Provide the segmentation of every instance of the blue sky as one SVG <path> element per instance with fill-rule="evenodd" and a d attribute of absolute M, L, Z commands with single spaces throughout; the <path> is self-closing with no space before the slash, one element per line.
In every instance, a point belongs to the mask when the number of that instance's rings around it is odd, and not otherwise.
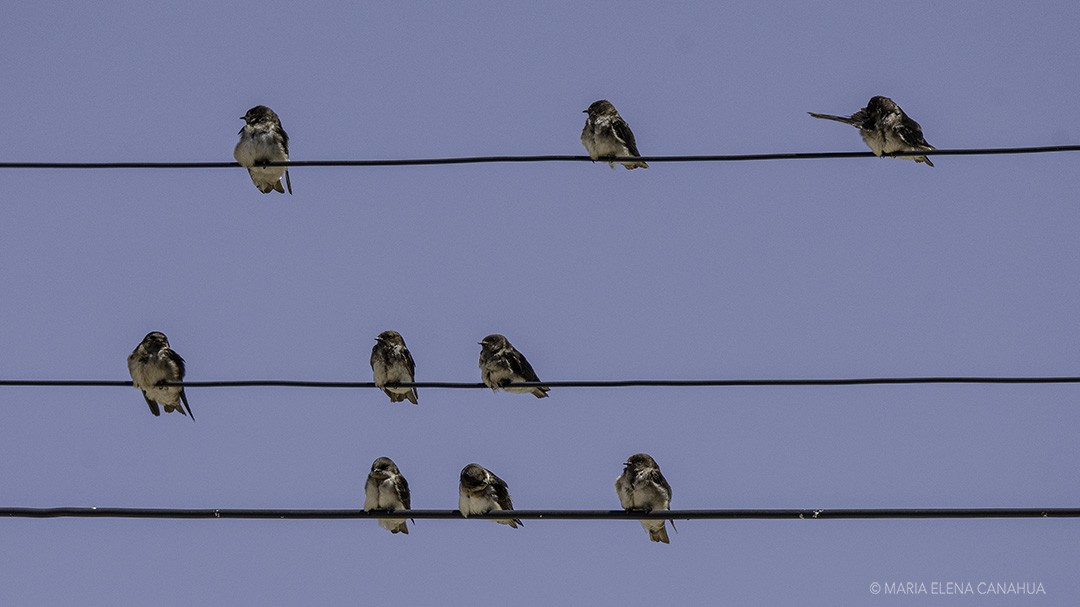
<path fill-rule="evenodd" d="M 0 218 L 0 375 L 11 378 L 127 379 L 125 357 L 148 330 L 164 330 L 195 380 L 265 378 L 368 381 L 372 337 L 390 327 L 405 335 L 422 381 L 478 381 L 478 339 L 500 331 L 526 354 L 542 379 L 737 378 L 939 375 L 1075 375 L 1080 351 L 1076 155 L 936 158 L 936 168 L 890 159 L 670 164 L 629 172 L 586 163 L 292 170 L 294 196 L 260 195 L 242 170 L 6 171 Z M 938 148 L 1080 144 L 1073 111 L 1080 88 L 1076 3 L 905 3 L 894 8 L 863 3 L 480 3 L 466 5 L 191 1 L 183 5 L 12 3 L 0 25 L 0 136 L 9 161 L 228 161 L 247 108 L 266 103 L 282 117 L 294 160 L 584 153 L 578 138 L 588 103 L 607 97 L 621 110 L 645 155 L 864 150 L 856 129 L 809 118 L 806 111 L 849 115 L 878 93 L 897 100 Z M 1075 507 L 1078 415 L 1076 386 L 897 386 L 851 388 L 554 390 L 549 399 L 474 391 L 422 390 L 419 407 L 393 406 L 376 390 L 191 389 L 196 424 L 174 415 L 155 419 L 132 388 L 0 390 L 0 504 L 11 506 L 358 508 L 371 460 L 390 455 L 409 479 L 416 508 L 454 508 L 460 467 L 478 461 L 506 479 L 518 508 L 617 508 L 613 483 L 627 455 L 644 450 L 656 458 L 673 488 L 674 508 Z M 409 537 L 393 536 L 369 521 L 18 520 L 0 521 L 0 605 L 448 603 L 801 604 L 1074 604 L 1079 594 L 1080 529 L 1074 520 L 686 521 L 668 547 L 651 543 L 636 522 L 536 521 L 516 530 L 482 521 L 418 521 Z M 1034 597 L 874 597 L 873 581 L 1040 581 L 1048 594 Z"/>

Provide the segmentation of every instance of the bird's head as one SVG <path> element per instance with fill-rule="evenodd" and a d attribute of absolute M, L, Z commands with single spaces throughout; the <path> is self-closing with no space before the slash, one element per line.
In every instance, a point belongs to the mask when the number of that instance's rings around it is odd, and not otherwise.
<path fill-rule="evenodd" d="M 378 457 L 373 463 L 371 467 L 371 475 L 380 478 L 386 478 L 393 474 L 399 474 L 399 471 L 394 461 L 387 457 Z"/>
<path fill-rule="evenodd" d="M 650 455 L 643 453 L 638 453 L 629 457 L 624 463 L 624 467 L 631 469 L 652 468 L 656 468 L 658 467 L 654 459 Z"/>
<path fill-rule="evenodd" d="M 478 488 L 484 486 L 487 482 L 488 473 L 483 467 L 478 464 L 472 463 L 463 468 L 460 475 L 460 482 L 462 487 L 467 489 L 474 488 Z"/>
<path fill-rule="evenodd" d="M 143 339 L 141 344 L 152 350 L 159 350 L 164 347 L 169 347 L 168 339 L 164 333 L 158 331 L 154 331 L 147 334 Z"/>
<path fill-rule="evenodd" d="M 394 346 L 398 345 L 403 346 L 405 345 L 403 338 L 399 332 L 391 330 L 381 332 L 375 339 L 381 344 L 384 344 Z"/>
<path fill-rule="evenodd" d="M 598 100 L 593 103 L 585 110 L 582 111 L 588 114 L 590 118 L 607 115 L 613 115 L 617 114 L 615 107 L 607 100 Z"/>
<path fill-rule="evenodd" d="M 249 125 L 255 125 L 262 122 L 277 122 L 278 118 L 274 111 L 267 107 L 262 105 L 258 105 L 248 110 L 242 118 Z"/>
<path fill-rule="evenodd" d="M 479 343 L 484 351 L 494 352 L 511 347 L 509 342 L 506 337 L 500 334 L 492 334 L 487 336 Z"/>

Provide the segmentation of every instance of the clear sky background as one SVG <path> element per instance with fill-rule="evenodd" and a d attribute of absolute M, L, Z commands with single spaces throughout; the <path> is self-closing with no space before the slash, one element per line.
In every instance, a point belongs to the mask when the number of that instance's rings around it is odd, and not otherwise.
<path fill-rule="evenodd" d="M 370 381 L 368 358 L 375 334 L 392 327 L 405 335 L 421 381 L 478 381 L 479 338 L 500 331 L 525 353 L 543 379 L 858 377 L 924 375 L 1076 375 L 1080 358 L 1080 256 L 1077 154 L 935 158 L 936 168 L 893 159 L 664 164 L 630 172 L 587 163 L 292 170 L 294 196 L 259 194 L 243 170 L 4 171 L 0 210 L 0 377 L 127 380 L 126 356 L 149 330 L 162 330 L 188 362 L 188 380 L 289 379 Z M 876 94 L 889 95 L 922 124 L 929 143 L 945 148 L 1080 144 L 1077 2 L 773 3 L 316 3 L 191 1 L 170 8 L 157 3 L 11 2 L 0 25 L 0 140 L 10 161 L 229 161 L 246 109 L 264 103 L 279 112 L 296 160 L 584 153 L 578 138 L 589 102 L 609 98 L 629 122 L 645 155 L 866 150 L 854 128 L 809 118 L 807 111 L 850 115 Z M 0 388 L 0 505 L 34 507 L 355 508 L 372 459 L 390 455 L 409 479 L 416 509 L 455 508 L 459 470 L 475 460 L 505 478 L 518 508 L 618 508 L 613 482 L 628 454 L 651 452 L 674 488 L 674 508 L 1076 507 L 1079 414 L 1077 386 L 879 386 L 763 389 L 555 389 L 549 399 L 477 391 L 421 390 L 420 406 L 394 405 L 375 390 L 190 389 L 196 424 L 178 415 L 154 417 L 131 388 Z M 588 604 L 1063 605 L 1080 598 L 1080 525 L 1075 520 L 685 521 L 669 545 L 652 544 L 635 521 L 530 521 L 518 531 L 484 521 L 417 521 L 408 537 L 388 533 L 369 520 L 308 521 L 0 520 L 0 605 Z M 1039 581 L 1047 594 L 1033 597 L 891 597 L 870 595 L 874 582 Z"/>

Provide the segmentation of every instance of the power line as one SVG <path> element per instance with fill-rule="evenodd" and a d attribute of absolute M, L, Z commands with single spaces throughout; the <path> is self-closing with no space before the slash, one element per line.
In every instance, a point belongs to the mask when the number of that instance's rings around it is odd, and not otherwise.
<path fill-rule="evenodd" d="M 804 520 L 851 519 L 960 519 L 985 518 L 1080 518 L 1080 508 L 913 508 L 909 509 L 711 509 L 654 511 L 650 513 L 615 510 L 523 510 L 495 511 L 480 515 L 470 515 L 468 519 L 489 520 L 507 519 L 552 520 L 673 520 L 800 519 Z M 435 519 L 464 520 L 459 510 L 424 510 L 376 511 L 317 509 L 178 509 L 156 508 L 95 508 L 73 507 L 47 508 L 20 508 L 0 507 L 0 517 L 41 518 L 131 518 L 172 519 L 372 519 L 382 518 Z"/>
<path fill-rule="evenodd" d="M 580 155 L 538 155 L 516 156 L 490 156 L 367 160 L 328 160 L 292 161 L 276 163 L 261 163 L 257 166 L 319 167 L 350 167 L 514 163 L 567 162 L 592 162 L 591 157 Z M 641 160 L 653 163 L 731 162 L 742 161 L 830 159 L 835 158 L 862 158 L 875 157 L 871 151 L 854 152 L 806 152 L 716 155 L 683 155 L 604 158 L 596 162 Z M 235 168 L 241 166 L 236 162 L 0 162 L 0 169 L 180 169 Z M 898 158 L 921 156 L 955 156 L 1036 154 L 1080 151 L 1080 145 L 1060 145 L 1028 147 L 950 149 L 939 149 L 927 151 L 887 153 L 882 156 Z"/>
<path fill-rule="evenodd" d="M 939 384 L 1079 384 L 1080 377 L 1068 376 L 1017 377 L 993 376 L 925 376 L 920 377 L 826 378 L 786 379 L 750 379 L 656 380 L 633 379 L 629 380 L 586 380 L 523 382 L 507 384 L 508 388 L 550 387 L 555 388 L 690 387 L 833 386 Z M 342 388 L 347 389 L 378 388 L 373 382 L 353 382 L 286 380 L 223 380 L 208 381 L 162 382 L 162 386 L 173 386 L 189 388 L 282 387 L 302 388 Z M 0 387 L 133 387 L 132 381 L 114 380 L 44 380 L 0 380 Z M 386 385 L 393 387 L 411 387 L 427 389 L 488 389 L 482 382 L 415 382 Z"/>

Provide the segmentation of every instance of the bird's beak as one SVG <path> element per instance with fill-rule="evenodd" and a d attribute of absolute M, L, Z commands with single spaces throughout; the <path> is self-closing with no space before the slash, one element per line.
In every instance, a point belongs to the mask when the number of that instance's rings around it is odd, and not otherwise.
<path fill-rule="evenodd" d="M 587 108 L 586 110 L 583 110 L 582 113 L 588 113 L 588 112 Z"/>

